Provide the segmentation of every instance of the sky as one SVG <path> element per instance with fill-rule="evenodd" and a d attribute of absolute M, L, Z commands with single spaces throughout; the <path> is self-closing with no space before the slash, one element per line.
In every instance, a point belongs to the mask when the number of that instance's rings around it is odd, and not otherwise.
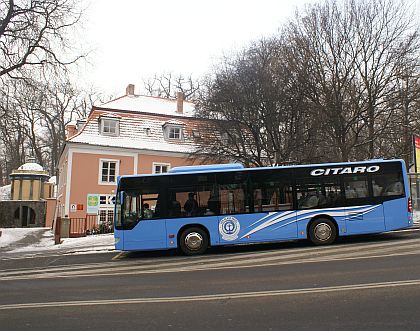
<path fill-rule="evenodd" d="M 92 86 L 101 94 L 118 96 L 124 94 L 126 86 L 131 83 L 136 85 L 136 94 L 146 79 L 169 72 L 186 76 L 192 75 L 196 79 L 200 78 L 211 70 L 225 54 L 228 55 L 244 48 L 253 41 L 276 34 L 281 25 L 291 18 L 297 9 L 302 10 L 306 4 L 317 2 L 317 0 L 139 0 L 81 0 L 85 9 L 85 21 L 80 40 L 83 44 L 83 48 L 90 51 L 89 64 L 81 68 L 78 79 L 85 87 Z M 411 4 L 420 18 L 420 0 L 404 0 Z"/>
<path fill-rule="evenodd" d="M 218 63 L 224 54 L 230 54 L 245 47 L 259 38 L 275 34 L 282 23 L 291 18 L 297 8 L 303 8 L 304 4 L 314 2 L 314 0 L 194 0 L 82 0 L 86 7 L 85 20 L 82 36 L 85 49 L 92 50 L 89 57 L 89 64 L 81 70 L 80 78 L 87 85 L 94 85 L 100 92 L 117 95 L 123 94 L 127 85 L 131 83 L 136 84 L 136 94 L 145 79 L 167 72 L 199 78 L 211 70 L 212 66 Z"/>

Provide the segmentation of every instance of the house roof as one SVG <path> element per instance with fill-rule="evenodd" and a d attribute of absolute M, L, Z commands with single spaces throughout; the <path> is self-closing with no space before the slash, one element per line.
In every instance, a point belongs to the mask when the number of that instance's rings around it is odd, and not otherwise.
<path fill-rule="evenodd" d="M 198 126 L 199 120 L 193 118 L 194 106 L 192 103 L 184 101 L 183 107 L 184 113 L 176 113 L 176 100 L 171 100 L 152 97 L 127 95 L 115 100 L 106 103 L 98 107 L 94 107 L 82 129 L 76 134 L 67 140 L 68 142 L 85 144 L 95 146 L 104 146 L 125 148 L 154 151 L 167 152 L 175 152 L 188 154 L 194 152 L 196 148 L 192 134 L 192 130 Z M 100 133 L 99 117 L 114 118 L 119 120 L 119 136 L 104 135 Z M 164 126 L 178 124 L 184 124 L 184 136 L 182 140 L 176 140 L 166 139 L 163 132 Z"/>
<path fill-rule="evenodd" d="M 159 114 L 160 115 L 166 115 L 179 117 L 194 117 L 195 109 L 194 103 L 183 100 L 183 113 L 177 113 L 177 100 L 175 99 L 138 95 L 125 95 L 121 97 L 105 103 L 95 108 L 104 109 L 109 109 L 122 110 L 134 112 Z"/>

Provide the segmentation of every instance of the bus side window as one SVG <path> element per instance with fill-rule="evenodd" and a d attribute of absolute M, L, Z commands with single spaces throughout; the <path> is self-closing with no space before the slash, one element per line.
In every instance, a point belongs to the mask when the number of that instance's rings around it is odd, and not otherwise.
<path fill-rule="evenodd" d="M 343 205 L 341 186 L 338 178 L 318 178 L 304 178 L 298 179 L 296 187 L 298 203 L 298 209 L 325 208 L 334 207 L 338 207 Z"/>
<path fill-rule="evenodd" d="M 369 196 L 368 181 L 366 176 L 351 176 L 353 177 L 349 177 L 345 178 L 344 182 L 345 190 L 345 195 L 346 199 L 368 198 Z"/>
<path fill-rule="evenodd" d="M 247 174 L 242 172 L 232 172 L 230 173 L 220 173 L 216 175 L 217 180 L 217 184 L 219 184 L 219 190 L 220 212 L 221 215 L 226 214 L 230 214 L 245 213 L 249 212 L 249 207 L 247 193 Z"/>
<path fill-rule="evenodd" d="M 122 221 L 125 227 L 130 227 L 134 225 L 139 220 L 141 216 L 140 209 L 140 198 L 137 192 L 126 192 L 123 201 L 123 217 Z"/>
<path fill-rule="evenodd" d="M 403 181 L 401 175 L 395 174 L 389 175 L 385 174 L 380 176 L 372 176 L 372 184 L 374 197 L 389 197 L 404 196 L 404 188 Z"/>

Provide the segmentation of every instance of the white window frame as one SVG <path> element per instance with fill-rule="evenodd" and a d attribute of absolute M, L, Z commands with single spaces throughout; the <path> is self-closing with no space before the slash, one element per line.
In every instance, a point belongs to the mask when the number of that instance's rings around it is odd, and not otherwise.
<path fill-rule="evenodd" d="M 119 120 L 117 119 L 102 117 L 100 119 L 100 132 L 102 135 L 111 136 L 119 136 Z M 108 127 L 109 127 L 110 130 L 112 127 L 111 123 L 115 125 L 115 132 L 109 131 L 105 132 L 105 128 Z M 108 123 L 108 125 L 105 124 Z"/>
<path fill-rule="evenodd" d="M 152 173 L 155 174 L 160 174 L 163 172 L 156 172 L 156 167 L 160 167 L 165 166 L 167 167 L 167 173 L 171 168 L 171 164 L 169 163 L 153 162 L 152 167 Z"/>
<path fill-rule="evenodd" d="M 178 141 L 182 141 L 184 138 L 184 136 L 183 127 L 178 125 L 167 125 L 164 127 L 165 137 L 168 140 Z M 179 130 L 179 137 L 170 137 L 171 130 Z"/>
<path fill-rule="evenodd" d="M 117 178 L 119 175 L 119 166 L 120 160 L 116 159 L 99 159 L 99 169 L 98 184 L 101 185 L 116 185 L 117 179 Z M 113 182 L 106 181 L 102 181 L 102 176 L 103 164 L 106 162 L 112 162 L 116 164 L 115 169 L 115 181 Z M 108 179 L 109 177 L 109 169 L 108 171 Z"/>

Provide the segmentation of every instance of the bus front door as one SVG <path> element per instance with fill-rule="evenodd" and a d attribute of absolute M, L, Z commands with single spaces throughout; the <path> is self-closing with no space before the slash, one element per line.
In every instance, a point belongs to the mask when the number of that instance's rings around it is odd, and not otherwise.
<path fill-rule="evenodd" d="M 124 250 L 146 250 L 163 249 L 167 248 L 166 239 L 166 228 L 165 219 L 145 219 L 140 221 L 139 221 L 133 229 L 124 232 Z"/>

